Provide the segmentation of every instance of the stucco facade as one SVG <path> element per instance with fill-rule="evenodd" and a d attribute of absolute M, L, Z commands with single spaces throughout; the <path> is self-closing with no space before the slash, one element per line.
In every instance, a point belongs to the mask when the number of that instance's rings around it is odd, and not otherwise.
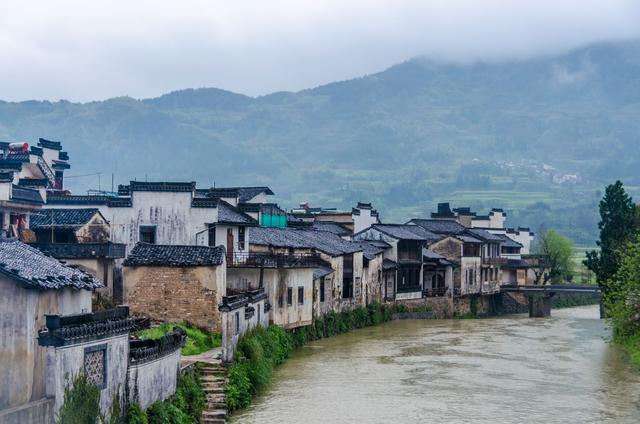
<path fill-rule="evenodd" d="M 44 318 L 45 314 L 73 314 L 91 311 L 91 292 L 87 290 L 78 290 L 70 288 L 55 290 L 38 290 L 26 289 L 4 276 L 0 275 L 0 344 L 0 381 L 0 405 L 7 407 L 16 406 L 45 397 L 46 389 L 45 368 L 46 364 L 45 349 L 38 346 L 38 331 L 45 323 Z"/>

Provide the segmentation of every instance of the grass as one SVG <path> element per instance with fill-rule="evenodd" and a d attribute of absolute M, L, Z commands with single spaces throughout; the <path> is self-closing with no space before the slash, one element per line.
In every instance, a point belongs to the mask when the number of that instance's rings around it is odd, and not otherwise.
<path fill-rule="evenodd" d="M 185 344 L 181 351 L 182 355 L 187 356 L 195 355 L 221 346 L 221 335 L 216 332 L 209 333 L 188 323 L 183 322 L 179 323 L 166 323 L 137 332 L 136 336 L 141 339 L 157 339 L 172 331 L 173 328 L 177 326 L 185 330 L 187 334 L 187 339 Z"/>
<path fill-rule="evenodd" d="M 640 333 L 638 333 L 632 336 L 617 340 L 622 347 L 627 351 L 630 356 L 631 361 L 637 366 L 640 367 Z"/>

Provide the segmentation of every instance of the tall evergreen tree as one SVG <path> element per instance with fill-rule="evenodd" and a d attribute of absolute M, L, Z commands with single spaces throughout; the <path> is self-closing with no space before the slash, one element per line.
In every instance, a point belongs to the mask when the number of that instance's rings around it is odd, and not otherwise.
<path fill-rule="evenodd" d="M 610 289 L 611 279 L 617 271 L 620 259 L 619 249 L 629 242 L 637 230 L 636 208 L 630 196 L 625 192 L 622 182 L 617 181 L 607 187 L 604 196 L 599 205 L 599 209 L 601 220 L 598 225 L 600 230 L 600 236 L 597 244 L 600 248 L 599 252 L 594 250 L 587 253 L 587 258 L 584 263 L 596 276 L 597 281 L 606 296 Z"/>

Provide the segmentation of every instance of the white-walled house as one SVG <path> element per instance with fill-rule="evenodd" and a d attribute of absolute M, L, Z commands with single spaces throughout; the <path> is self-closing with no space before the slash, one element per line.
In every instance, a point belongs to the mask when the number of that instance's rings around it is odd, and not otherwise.
<path fill-rule="evenodd" d="M 48 190 L 62 190 L 64 170 L 69 168 L 67 153 L 62 151 L 61 143 L 40 138 L 37 146 L 30 146 L 27 142 L 13 143 L 0 142 L 0 236 L 7 237 L 18 237 L 25 241 L 34 241 L 28 231 L 31 212 L 40 208 L 46 201 Z"/>

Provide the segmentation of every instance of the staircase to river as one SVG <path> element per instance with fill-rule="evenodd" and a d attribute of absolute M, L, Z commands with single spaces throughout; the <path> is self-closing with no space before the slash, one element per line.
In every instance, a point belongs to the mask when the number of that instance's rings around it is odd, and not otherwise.
<path fill-rule="evenodd" d="M 202 385 L 206 398 L 205 408 L 202 413 L 201 423 L 206 424 L 222 424 L 226 423 L 227 413 L 225 401 L 224 386 L 227 381 L 227 369 L 219 362 L 203 363 L 201 369 L 201 377 Z"/>

